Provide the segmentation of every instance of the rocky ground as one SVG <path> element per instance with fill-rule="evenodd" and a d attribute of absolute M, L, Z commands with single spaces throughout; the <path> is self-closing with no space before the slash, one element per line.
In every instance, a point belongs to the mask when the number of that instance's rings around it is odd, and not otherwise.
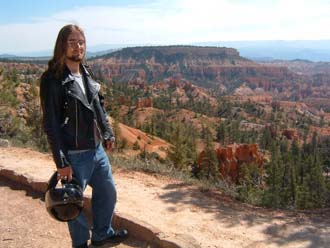
<path fill-rule="evenodd" d="M 178 181 L 157 175 L 151 175 L 139 172 L 127 172 L 114 167 L 114 175 L 118 192 L 118 202 L 116 211 L 123 215 L 131 216 L 157 227 L 167 235 L 189 238 L 204 248 L 226 248 L 249 247 L 258 248 L 271 247 L 302 248 L 329 247 L 330 241 L 330 210 L 308 211 L 302 212 L 269 210 L 250 206 L 236 201 L 220 192 L 203 190 L 195 186 L 188 185 Z M 1 178 L 0 191 L 0 247 L 69 247 L 69 238 L 66 227 L 50 219 L 45 211 L 41 211 L 44 207 L 42 201 L 31 194 L 11 189 Z M 5 164 L 10 164 L 13 168 L 25 165 L 26 169 L 25 174 L 32 173 L 36 178 L 42 174 L 50 175 L 51 169 L 54 165 L 49 155 L 26 149 L 12 148 L 0 148 L 0 169 Z M 145 247 L 144 244 L 130 247 Z"/>

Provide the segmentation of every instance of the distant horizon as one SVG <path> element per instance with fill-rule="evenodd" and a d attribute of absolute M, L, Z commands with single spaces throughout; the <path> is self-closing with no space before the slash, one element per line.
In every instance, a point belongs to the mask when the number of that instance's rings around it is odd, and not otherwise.
<path fill-rule="evenodd" d="M 325 39 L 315 40 L 311 39 L 309 40 L 232 40 L 226 41 L 222 40 L 216 41 L 198 41 L 190 43 L 164 44 L 153 43 L 145 44 L 140 43 L 120 44 L 103 43 L 92 45 L 87 45 L 87 52 L 96 52 L 103 51 L 103 49 L 115 48 L 136 47 L 159 46 L 205 46 L 220 47 L 218 46 L 222 44 L 244 44 L 267 43 L 276 43 L 281 42 L 289 44 L 290 43 L 305 43 L 326 42 L 326 47 L 330 49 L 330 39 Z M 5 55 L 3 54 L 11 55 L 34 54 L 32 53 L 48 52 L 53 51 L 53 47 L 48 49 L 27 51 L 15 52 L 2 52 L 0 49 L 0 55 Z M 314 46 L 309 45 L 304 48 L 311 48 L 309 47 L 317 48 Z M 321 47 L 316 47 L 319 48 Z"/>
<path fill-rule="evenodd" d="M 189 46 L 212 47 L 224 47 L 237 49 L 241 56 L 244 57 L 255 60 L 278 60 L 276 59 L 285 60 L 294 60 L 296 59 L 307 60 L 315 62 L 321 61 L 328 62 L 330 61 L 330 40 L 258 40 L 254 41 L 221 41 L 199 42 L 188 44 L 164 44 L 166 45 L 157 44 L 100 44 L 92 46 L 87 46 L 88 58 L 105 54 L 109 51 L 129 47 L 143 47 L 162 46 L 166 47 L 173 46 Z M 42 50 L 29 52 L 11 53 L 0 53 L 0 58 L 39 58 L 52 56 L 53 50 L 52 48 L 47 50 Z"/>
<path fill-rule="evenodd" d="M 171 43 L 167 44 L 151 43 L 147 44 L 137 43 L 121 44 L 101 43 L 93 45 L 87 45 L 87 51 L 94 52 L 102 51 L 102 48 L 99 51 L 99 47 L 106 47 L 122 48 L 126 47 L 145 46 L 204 46 L 202 44 L 215 44 L 210 46 L 219 46 L 215 43 L 221 44 L 240 43 L 269 43 L 276 42 L 293 43 L 316 42 L 326 42 L 327 47 L 330 49 L 330 38 L 328 39 L 320 39 L 292 40 L 283 40 L 279 39 L 277 40 L 235 40 L 203 41 L 198 41 L 190 43 L 175 43 L 171 44 Z M 13 52 L 7 51 L 2 51 L 0 46 L 0 56 L 5 54 L 9 55 L 24 54 L 30 54 L 44 52 L 53 51 L 53 47 L 48 49 L 39 50 L 23 51 L 18 52 L 12 51 Z M 309 46 L 305 48 L 310 48 Z"/>
<path fill-rule="evenodd" d="M 32 0 L 27 3 L 23 0 L 3 1 L 0 11 L 0 37 L 4 37 L 0 42 L 0 54 L 25 53 L 52 49 L 58 32 L 64 25 L 71 23 L 78 24 L 84 29 L 89 47 L 104 44 L 116 44 L 124 46 L 126 44 L 179 45 L 207 42 L 230 41 L 267 41 L 330 40 L 330 32 L 325 32 L 324 28 L 330 26 L 330 19 L 327 15 L 330 11 L 330 2 L 322 0 L 293 0 L 289 1 L 279 0 L 273 1 L 251 0 L 206 0 L 202 1 L 192 0 L 156 0 L 151 2 L 146 0 L 114 0 L 110 2 L 105 0 L 86 0 L 78 2 L 74 0 L 62 0 L 52 1 Z"/>

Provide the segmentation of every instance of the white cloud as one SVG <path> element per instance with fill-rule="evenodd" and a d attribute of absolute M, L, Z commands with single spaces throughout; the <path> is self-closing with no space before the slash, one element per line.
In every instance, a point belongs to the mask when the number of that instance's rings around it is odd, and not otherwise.
<path fill-rule="evenodd" d="M 281 0 L 273 1 L 205 0 L 201 1 L 193 0 L 159 0 L 150 4 L 121 7 L 105 6 L 75 8 L 69 11 L 63 11 L 48 17 L 35 19 L 35 23 L 25 24 L 0 25 L 0 37 L 7 37 L 0 40 L 0 52 L 30 51 L 35 50 L 52 49 L 58 30 L 67 23 L 76 23 L 82 26 L 86 33 L 88 44 L 92 45 L 109 43 L 114 44 L 170 44 L 187 43 L 199 41 L 236 40 L 280 39 L 284 40 L 291 39 L 330 39 L 330 33 L 326 29 L 330 24 L 330 19 L 327 15 L 330 11 L 330 5 L 324 1 L 293 0 L 287 1 Z"/>
<path fill-rule="evenodd" d="M 15 53 L 29 51 L 36 51 L 43 50 L 52 49 L 57 35 L 55 30 L 59 30 L 62 24 L 54 22 L 50 21 L 51 22 L 42 22 L 30 24 L 14 24 L 0 25 L 0 38 L 1 36 L 0 45 L 0 53 L 8 52 L 9 53 Z"/>

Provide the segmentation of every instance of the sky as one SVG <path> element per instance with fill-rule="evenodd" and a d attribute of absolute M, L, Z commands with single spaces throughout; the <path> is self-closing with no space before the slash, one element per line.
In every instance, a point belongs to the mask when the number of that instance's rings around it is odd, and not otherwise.
<path fill-rule="evenodd" d="M 129 44 L 146 45 L 178 45 L 191 44 L 197 42 L 225 41 L 268 40 L 321 40 L 330 39 L 330 0 L 155 0 L 151 1 L 141 0 L 52 0 L 12 0 L 1 2 L 0 15 L 0 54 L 52 50 L 59 30 L 62 26 L 72 23 L 77 24 L 82 27 L 85 32 L 87 43 L 90 47 L 104 44 L 125 45 Z"/>

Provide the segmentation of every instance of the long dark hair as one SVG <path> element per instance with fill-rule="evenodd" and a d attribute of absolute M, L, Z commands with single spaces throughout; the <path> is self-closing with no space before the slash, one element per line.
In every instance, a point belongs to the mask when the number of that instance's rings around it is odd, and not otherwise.
<path fill-rule="evenodd" d="M 74 31 L 78 31 L 84 38 L 85 40 L 85 36 L 83 30 L 78 26 L 73 24 L 69 24 L 61 28 L 61 29 L 58 34 L 55 45 L 54 50 L 53 57 L 49 60 L 48 64 L 48 68 L 45 73 L 51 72 L 57 79 L 61 76 L 64 70 L 65 64 L 65 55 L 68 44 L 67 43 L 68 38 L 70 34 Z M 82 62 L 85 63 L 85 57 Z"/>

